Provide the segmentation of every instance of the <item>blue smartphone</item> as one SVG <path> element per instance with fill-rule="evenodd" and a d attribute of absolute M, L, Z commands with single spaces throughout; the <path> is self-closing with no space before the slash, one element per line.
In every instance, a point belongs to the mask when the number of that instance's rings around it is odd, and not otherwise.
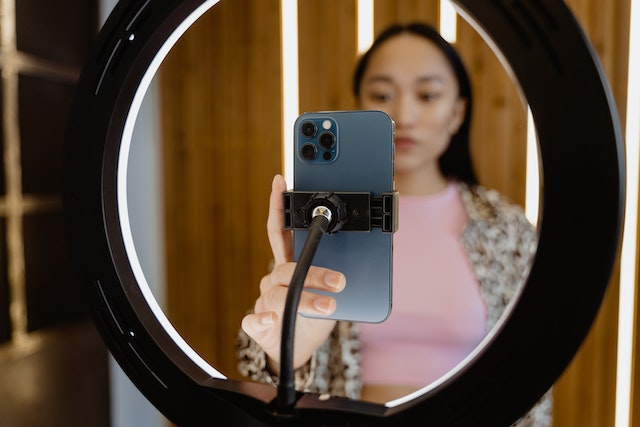
<path fill-rule="evenodd" d="M 294 133 L 294 192 L 356 192 L 367 193 L 374 197 L 394 192 L 393 164 L 394 148 L 394 123 L 386 113 L 379 111 L 338 111 L 330 112 L 304 113 L 296 119 Z M 352 231 L 346 226 L 336 233 L 325 235 L 319 244 L 313 264 L 342 272 L 346 277 L 346 287 L 342 292 L 330 295 L 336 297 L 337 309 L 328 319 L 376 323 L 384 321 L 390 314 L 392 303 L 393 230 L 377 227 L 364 231 Z M 309 232 L 294 228 L 294 252 L 297 259 Z M 353 224 L 367 209 L 346 204 Z"/>

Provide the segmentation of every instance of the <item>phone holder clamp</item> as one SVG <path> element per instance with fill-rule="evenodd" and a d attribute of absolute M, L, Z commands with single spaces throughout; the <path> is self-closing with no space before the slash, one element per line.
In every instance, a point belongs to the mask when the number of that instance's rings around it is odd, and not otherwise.
<path fill-rule="evenodd" d="M 328 229 L 330 234 L 339 231 L 370 231 L 375 228 L 381 228 L 383 233 L 394 233 L 398 226 L 397 214 L 398 210 L 398 192 L 393 192 L 376 195 L 366 192 L 324 192 L 302 191 L 283 191 L 284 228 L 291 230 L 307 230 L 313 218 L 314 209 L 320 206 L 325 207 L 331 211 L 331 219 Z"/>

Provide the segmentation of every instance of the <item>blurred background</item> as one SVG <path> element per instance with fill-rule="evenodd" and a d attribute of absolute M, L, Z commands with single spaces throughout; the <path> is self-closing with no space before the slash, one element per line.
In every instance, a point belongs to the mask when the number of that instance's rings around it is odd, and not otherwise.
<path fill-rule="evenodd" d="M 149 89 L 137 120 L 131 154 L 131 213 L 139 254 L 155 296 L 174 326 L 197 352 L 228 376 L 236 379 L 233 342 L 242 316 L 256 298 L 258 280 L 269 268 L 270 254 L 264 230 L 267 197 L 272 176 L 286 169 L 289 111 L 352 109 L 349 80 L 362 38 L 359 34 L 364 3 L 372 7 L 372 35 L 390 23 L 420 20 L 441 28 L 459 49 L 471 73 L 475 92 L 474 155 L 481 183 L 499 190 L 525 208 L 534 222 L 537 208 L 530 189 L 536 187 L 532 127 L 517 87 L 497 57 L 468 23 L 450 16 L 438 0 L 223 0 L 197 22 L 171 51 Z M 67 117 L 82 64 L 98 31 L 117 1 L 113 0 L 0 0 L 0 66 L 2 73 L 0 192 L 0 426 L 161 426 L 171 424 L 140 395 L 109 356 L 90 319 L 67 255 L 61 204 L 62 150 Z M 632 189 L 623 248 L 632 250 L 621 255 L 599 316 L 581 350 L 555 386 L 554 426 L 640 426 L 640 392 L 637 370 L 636 280 L 637 200 Z M 632 29 L 630 18 L 633 0 L 567 0 L 592 43 L 611 84 L 625 133 L 628 137 L 630 183 L 638 184 L 637 153 L 640 92 L 634 92 L 640 73 L 629 73 Z M 299 78 L 293 96 L 287 88 L 286 61 L 292 51 L 281 31 L 295 21 Z M 219 204 L 246 192 L 256 195 L 252 205 Z M 249 255 L 248 266 L 240 261 Z M 294 20 L 286 13 L 295 10 Z"/>

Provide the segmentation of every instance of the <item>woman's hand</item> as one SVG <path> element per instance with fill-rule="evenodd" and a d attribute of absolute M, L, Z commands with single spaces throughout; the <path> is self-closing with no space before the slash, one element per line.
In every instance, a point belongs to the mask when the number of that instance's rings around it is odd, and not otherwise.
<path fill-rule="evenodd" d="M 270 371 L 276 375 L 279 371 L 282 318 L 288 287 L 296 265 L 293 261 L 293 250 L 292 233 L 284 229 L 283 220 L 282 192 L 286 190 L 286 183 L 282 176 L 276 175 L 272 184 L 267 225 L 267 231 L 275 262 L 271 273 L 262 278 L 260 285 L 260 295 L 254 306 L 254 313 L 244 317 L 242 321 L 242 329 L 260 345 L 267 355 Z M 336 322 L 332 320 L 314 319 L 298 315 L 296 322 L 294 353 L 294 370 L 307 363 L 313 352 L 327 339 Z M 333 292 L 339 292 L 344 288 L 346 281 L 343 274 L 332 270 L 311 266 L 303 287 Z M 298 311 L 303 314 L 326 316 L 334 312 L 336 307 L 335 298 L 304 291 L 301 295 Z"/>

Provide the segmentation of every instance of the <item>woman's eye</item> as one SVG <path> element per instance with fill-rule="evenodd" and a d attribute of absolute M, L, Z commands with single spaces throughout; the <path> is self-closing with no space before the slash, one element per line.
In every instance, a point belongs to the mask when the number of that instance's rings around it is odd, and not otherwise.
<path fill-rule="evenodd" d="M 386 102 L 390 100 L 391 99 L 391 95 L 386 93 L 371 93 L 369 98 L 373 101 L 383 103 L 381 102 Z"/>
<path fill-rule="evenodd" d="M 424 93 L 420 93 L 418 96 L 419 99 L 426 102 L 436 100 L 440 95 L 439 93 L 435 92 L 426 92 Z"/>

